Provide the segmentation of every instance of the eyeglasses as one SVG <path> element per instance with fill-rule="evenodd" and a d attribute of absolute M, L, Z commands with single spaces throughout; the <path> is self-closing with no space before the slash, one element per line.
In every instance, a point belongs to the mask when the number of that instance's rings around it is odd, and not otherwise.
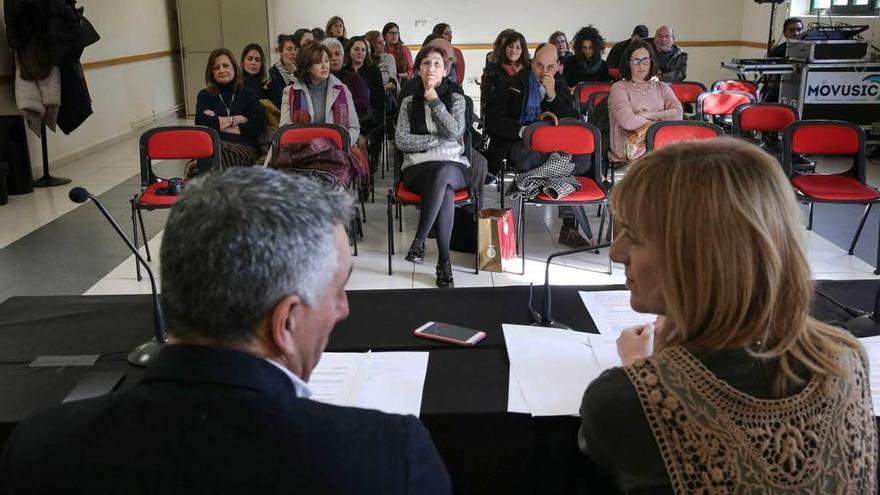
<path fill-rule="evenodd" d="M 638 66 L 643 65 L 650 64 L 651 60 L 650 56 L 647 57 L 631 59 L 629 64 Z"/>

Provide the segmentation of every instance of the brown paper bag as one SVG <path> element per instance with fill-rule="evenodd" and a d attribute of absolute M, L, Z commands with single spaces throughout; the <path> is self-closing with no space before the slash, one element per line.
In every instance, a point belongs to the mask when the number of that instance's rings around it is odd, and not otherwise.
<path fill-rule="evenodd" d="M 505 272 L 506 261 L 517 257 L 516 235 L 511 208 L 505 209 L 485 209 L 480 211 L 479 218 L 479 251 L 480 269 L 495 272 Z"/>

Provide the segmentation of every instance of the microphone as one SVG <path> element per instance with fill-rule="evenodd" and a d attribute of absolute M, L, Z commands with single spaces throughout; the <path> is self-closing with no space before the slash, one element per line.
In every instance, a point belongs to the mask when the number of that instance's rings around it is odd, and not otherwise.
<path fill-rule="evenodd" d="M 531 305 L 531 285 L 530 288 L 530 295 L 529 308 L 533 321 L 533 325 L 564 329 L 572 329 L 564 324 L 557 322 L 552 318 L 551 307 L 551 293 L 549 285 L 549 270 L 552 260 L 558 257 L 590 251 L 596 251 L 611 247 L 611 243 L 605 243 L 569 250 L 557 252 L 550 255 L 547 259 L 545 266 L 545 277 L 544 288 L 543 311 L 540 313 L 534 310 Z"/>
<path fill-rule="evenodd" d="M 854 317 L 844 323 L 843 326 L 852 333 L 855 337 L 864 337 L 880 335 L 880 287 L 876 290 L 874 306 L 872 313 Z"/>
<path fill-rule="evenodd" d="M 140 345 L 130 352 L 127 358 L 128 362 L 134 366 L 145 367 L 150 365 L 158 355 L 162 345 L 167 342 L 164 324 L 164 319 L 160 303 L 154 274 L 149 265 L 99 200 L 84 188 L 75 186 L 69 193 L 70 200 L 76 203 L 83 203 L 91 199 L 99 210 L 126 244 L 141 265 L 145 268 L 151 282 L 154 319 L 154 338 L 150 341 Z"/>

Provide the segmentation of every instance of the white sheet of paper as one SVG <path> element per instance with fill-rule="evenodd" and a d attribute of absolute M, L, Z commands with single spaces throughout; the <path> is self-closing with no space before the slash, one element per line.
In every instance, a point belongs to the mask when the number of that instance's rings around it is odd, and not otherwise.
<path fill-rule="evenodd" d="M 880 335 L 874 337 L 860 338 L 859 340 L 865 348 L 869 363 L 869 378 L 873 407 L 875 416 L 880 416 Z"/>
<path fill-rule="evenodd" d="M 311 399 L 320 402 L 343 406 L 351 406 L 355 404 L 363 387 L 363 383 L 370 366 L 371 353 L 345 353 L 325 352 L 310 376 L 308 385 L 312 393 Z"/>
<path fill-rule="evenodd" d="M 613 291 L 583 291 L 579 292 L 584 305 L 595 323 L 600 334 L 612 335 L 616 337 L 623 330 L 629 327 L 654 322 L 656 315 L 635 312 L 630 305 L 630 290 L 615 290 Z"/>
<path fill-rule="evenodd" d="M 616 336 L 596 334 L 589 334 L 589 340 L 593 353 L 603 371 L 613 367 L 621 367 L 622 365 L 617 349 Z"/>
<path fill-rule="evenodd" d="M 508 412 L 513 413 L 517 413 L 530 414 L 531 412 L 526 401 L 519 383 L 517 379 L 512 366 L 511 367 L 509 373 L 508 404 Z"/>
<path fill-rule="evenodd" d="M 533 416 L 547 416 L 578 415 L 581 401 L 586 386 L 601 373 L 602 369 L 591 349 L 588 334 L 574 331 L 540 327 L 504 324 L 503 330 L 510 363 L 527 405 Z"/>
<path fill-rule="evenodd" d="M 370 369 L 366 376 L 359 399 L 355 405 L 362 408 L 375 409 L 388 413 L 420 415 L 424 386 L 429 356 L 429 352 L 378 352 L 372 354 Z"/>

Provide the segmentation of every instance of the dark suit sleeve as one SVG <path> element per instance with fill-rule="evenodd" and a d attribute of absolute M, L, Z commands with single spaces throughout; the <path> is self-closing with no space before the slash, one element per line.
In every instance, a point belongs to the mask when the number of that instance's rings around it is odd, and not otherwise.
<path fill-rule="evenodd" d="M 573 105 L 572 96 L 564 81 L 557 80 L 555 85 L 556 97 L 548 103 L 545 99 L 542 103 L 542 106 L 545 111 L 551 111 L 559 118 L 564 118 L 569 117 L 576 118 L 578 115 Z"/>
<path fill-rule="evenodd" d="M 520 139 L 519 133 L 522 126 L 519 120 L 524 94 L 519 89 L 514 87 L 515 78 L 508 78 L 504 83 L 499 85 L 494 94 L 490 94 L 486 104 L 486 110 L 485 121 L 487 130 L 491 136 L 499 136 L 510 139 Z"/>
<path fill-rule="evenodd" d="M 216 115 L 214 116 L 205 115 L 204 111 L 211 109 L 212 105 L 211 106 L 212 95 L 205 90 L 202 90 L 198 93 L 195 114 L 195 125 L 205 126 L 220 131 L 219 121 Z"/>
<path fill-rule="evenodd" d="M 427 431 L 418 419 L 412 416 L 403 417 L 405 441 L 405 462 L 407 477 L 407 493 L 423 495 L 447 495 L 452 493 L 450 480 L 446 468 Z"/>

